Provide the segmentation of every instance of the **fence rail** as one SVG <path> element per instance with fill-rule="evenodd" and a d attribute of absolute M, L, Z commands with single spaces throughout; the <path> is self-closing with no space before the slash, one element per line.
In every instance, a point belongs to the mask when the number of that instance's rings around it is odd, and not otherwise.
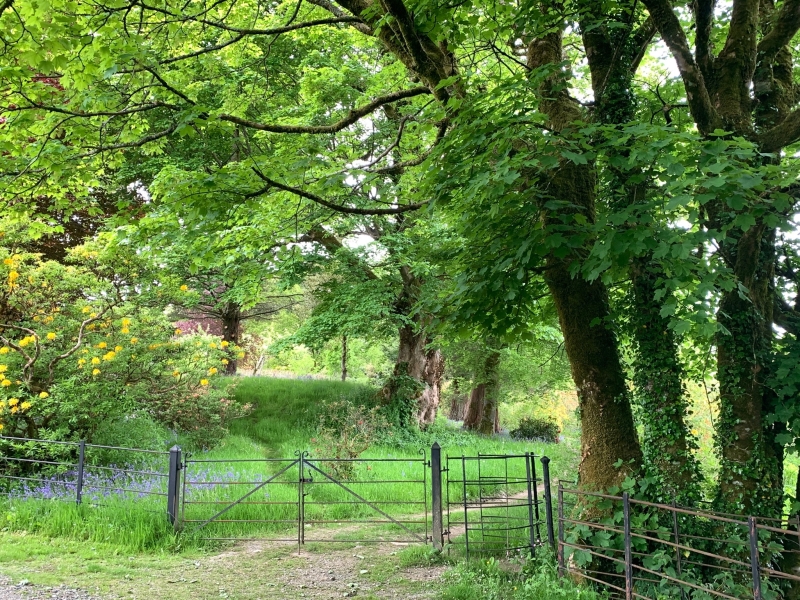
<path fill-rule="evenodd" d="M 577 489 L 576 484 L 551 483 L 550 458 L 529 453 L 443 456 L 438 443 L 415 457 L 338 459 L 312 457 L 300 450 L 291 458 L 214 459 L 183 455 L 178 446 L 162 451 L 0 436 L 0 478 L 5 482 L 7 495 L 19 499 L 38 497 L 94 505 L 112 493 L 125 499 L 151 498 L 176 529 L 202 532 L 208 539 L 227 540 L 264 539 L 265 531 L 274 541 L 317 542 L 388 541 L 432 544 L 437 549 L 463 547 L 465 555 L 531 553 L 548 544 L 555 552 L 559 575 L 582 579 L 618 598 L 654 600 L 664 598 L 753 598 L 757 600 L 778 597 L 783 586 L 800 586 L 800 514 L 790 520 L 740 515 L 631 498 L 627 493 L 618 496 Z M 332 525 L 375 528 L 376 536 L 307 537 L 307 532 Z"/>
<path fill-rule="evenodd" d="M 620 496 L 566 488 L 558 484 L 557 517 L 558 536 L 556 550 L 559 575 L 588 580 L 607 591 L 612 598 L 655 600 L 663 598 L 697 598 L 754 599 L 779 598 L 786 584 L 800 584 L 800 577 L 784 568 L 787 555 L 800 554 L 800 521 L 795 515 L 793 528 L 788 520 L 736 515 L 635 499 L 624 493 Z"/>

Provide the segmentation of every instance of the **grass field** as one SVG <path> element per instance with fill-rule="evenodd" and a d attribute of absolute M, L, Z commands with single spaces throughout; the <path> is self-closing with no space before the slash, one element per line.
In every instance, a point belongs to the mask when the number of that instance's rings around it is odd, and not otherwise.
<path fill-rule="evenodd" d="M 0 572 L 22 579 L 22 570 L 41 570 L 40 583 L 64 579 L 60 573 L 76 569 L 76 560 L 87 566 L 77 569 L 82 575 L 74 583 L 104 591 L 111 579 L 137 580 L 135 572 L 157 556 L 165 580 L 182 581 L 173 570 L 197 558 L 220 552 L 220 545 L 200 538 L 294 539 L 297 531 L 298 453 L 309 452 L 304 474 L 315 480 L 305 485 L 308 552 L 326 555 L 352 543 L 359 547 L 366 538 L 392 540 L 409 534 L 395 525 L 360 523 L 383 518 L 323 475 L 332 472 L 330 463 L 316 460 L 313 441 L 319 416 L 330 402 L 344 400 L 357 403 L 368 400 L 372 390 L 361 385 L 339 382 L 257 378 L 237 379 L 236 399 L 254 405 L 251 414 L 233 423 L 223 441 L 210 451 L 187 450 L 185 523 L 184 532 L 176 533 L 166 521 L 163 497 L 132 498 L 113 494 L 77 506 L 68 500 L 11 499 L 0 504 Z M 577 434 L 568 430 L 563 444 L 524 443 L 501 437 L 488 438 L 464 432 L 441 420 L 428 430 L 414 435 L 384 436 L 363 455 L 375 462 L 359 463 L 343 484 L 420 535 L 427 528 L 425 502 L 429 502 L 429 470 L 425 464 L 434 440 L 442 446 L 443 463 L 454 469 L 462 468 L 460 457 L 482 454 L 522 454 L 549 455 L 553 477 L 571 478 L 575 468 Z M 438 590 L 448 598 L 484 598 L 488 574 L 469 568 L 458 568 Z M 429 560 L 425 546 L 409 547 L 399 554 L 407 558 L 399 560 L 379 551 L 375 560 L 384 565 L 405 561 L 409 567 Z M 524 478 L 524 460 L 503 465 L 501 461 L 486 461 L 482 476 L 507 475 Z M 230 502 L 255 489 L 248 503 L 235 508 L 194 535 L 191 529 Z M 468 497 L 492 494 L 491 484 L 468 487 Z M 445 491 L 458 501 L 462 485 L 445 481 Z M 22 569 L 12 548 L 27 548 L 26 566 Z M 292 467 L 268 485 L 260 485 L 286 465 Z M 466 462 L 467 479 L 474 480 L 475 463 Z M 512 591 L 514 579 L 494 582 Z M 341 544 L 315 544 L 315 539 L 335 540 Z M 56 548 L 70 548 L 56 559 L 52 555 Z M 512 493 L 525 489 L 521 483 L 504 491 Z M 147 590 L 131 583 L 134 596 Z M 41 565 L 47 555 L 56 567 Z M 251 597 L 241 591 L 229 597 Z M 228 581 L 226 590 L 239 586 Z M 193 587 L 187 584 L 186 598 Z M 344 520 L 344 524 L 326 523 Z"/>

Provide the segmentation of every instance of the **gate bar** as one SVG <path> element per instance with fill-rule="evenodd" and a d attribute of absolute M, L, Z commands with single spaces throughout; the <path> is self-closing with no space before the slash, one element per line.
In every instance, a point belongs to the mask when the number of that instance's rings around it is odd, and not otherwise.
<path fill-rule="evenodd" d="M 265 485 L 284 473 L 297 464 L 298 460 L 295 460 L 274 475 L 234 502 L 230 504 L 225 508 L 217 513 L 213 516 L 194 529 L 193 532 L 197 531 L 223 514 L 232 508 L 237 505 L 260 489 Z"/>

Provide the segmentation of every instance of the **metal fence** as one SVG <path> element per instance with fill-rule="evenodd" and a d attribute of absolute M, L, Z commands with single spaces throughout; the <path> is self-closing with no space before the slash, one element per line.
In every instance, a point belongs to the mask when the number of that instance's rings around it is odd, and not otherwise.
<path fill-rule="evenodd" d="M 301 545 L 309 542 L 373 542 L 426 543 L 430 541 L 429 526 L 428 472 L 431 466 L 424 451 L 416 458 L 359 458 L 349 459 L 312 457 L 306 451 L 297 451 L 293 459 L 227 459 L 216 460 L 188 457 L 184 464 L 184 484 L 181 521 L 189 532 L 202 532 L 203 539 L 291 541 Z M 323 535 L 317 532 L 334 527 L 343 535 Z M 205 475 L 210 471 L 223 475 L 210 479 Z M 355 540 L 352 535 L 354 526 L 362 534 Z"/>
<path fill-rule="evenodd" d="M 786 569 L 787 561 L 800 553 L 800 521 L 788 522 L 773 518 L 736 515 L 633 499 L 627 493 L 617 496 L 565 488 L 559 484 L 557 503 L 558 540 L 556 545 L 559 575 L 590 582 L 608 591 L 611 598 L 659 600 L 669 598 L 692 599 L 696 598 L 755 599 L 780 598 L 786 586 L 800 584 L 800 577 Z"/>
<path fill-rule="evenodd" d="M 467 559 L 472 554 L 535 554 L 536 548 L 543 545 L 543 534 L 553 538 L 552 504 L 550 492 L 549 457 L 540 457 L 542 477 L 537 475 L 537 456 L 531 453 L 517 454 L 479 454 L 475 456 L 446 456 L 446 535 L 451 548 L 462 548 Z"/>
<path fill-rule="evenodd" d="M 169 452 L 91 444 L 84 441 L 71 442 L 0 436 L 0 479 L 4 480 L 6 496 L 25 500 L 34 498 L 94 505 L 103 505 L 114 499 L 130 500 L 147 498 L 153 500 L 167 516 L 171 523 L 176 523 L 181 462 L 181 451 L 176 445 Z"/>

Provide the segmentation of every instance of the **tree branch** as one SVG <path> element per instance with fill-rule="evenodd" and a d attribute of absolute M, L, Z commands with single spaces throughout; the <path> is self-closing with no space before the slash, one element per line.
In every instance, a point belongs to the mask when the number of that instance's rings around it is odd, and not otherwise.
<path fill-rule="evenodd" d="M 703 75 L 706 79 L 710 78 L 713 72 L 713 57 L 711 49 L 711 35 L 714 19 L 714 14 L 715 0 L 695 0 L 692 6 L 695 16 L 696 31 L 695 48 L 696 59 Z"/>
<path fill-rule="evenodd" d="M 257 176 L 267 183 L 266 187 L 245 196 L 247 198 L 255 197 L 263 194 L 274 188 L 291 193 L 300 197 L 305 198 L 325 207 L 335 211 L 347 214 L 368 215 L 390 215 L 403 213 L 416 210 L 428 205 L 428 202 L 404 205 L 400 205 L 395 208 L 367 209 L 343 206 L 332 203 L 317 195 L 298 188 L 279 183 L 267 177 L 257 169 L 253 169 Z"/>
<path fill-rule="evenodd" d="M 784 0 L 780 11 L 774 16 L 771 29 L 758 45 L 758 62 L 761 63 L 765 62 L 770 63 L 774 60 L 781 48 L 790 42 L 793 37 L 800 29 L 800 0 Z"/>
<path fill-rule="evenodd" d="M 430 93 L 429 87 L 418 87 L 391 93 L 377 98 L 365 105 L 349 111 L 346 117 L 333 124 L 317 126 L 285 125 L 264 124 L 225 114 L 219 116 L 220 120 L 232 122 L 248 128 L 275 133 L 298 134 L 321 134 L 334 133 L 342 130 L 384 105 L 392 103 L 402 99 Z"/>
<path fill-rule="evenodd" d="M 278 35 L 288 32 L 310 27 L 324 25 L 329 25 L 343 23 L 360 23 L 361 19 L 351 16 L 337 17 L 322 19 L 267 29 L 240 28 L 227 25 L 223 23 L 201 19 L 197 20 L 201 23 L 227 31 L 247 35 Z"/>
<path fill-rule="evenodd" d="M 800 109 L 795 109 L 779 124 L 757 136 L 757 141 L 762 152 L 769 153 L 774 153 L 778 152 L 783 148 L 791 144 L 800 140 Z"/>
<path fill-rule="evenodd" d="M 676 62 L 682 78 L 693 118 L 698 128 L 702 134 L 706 135 L 721 127 L 721 120 L 711 101 L 702 72 L 696 62 L 689 47 L 687 38 L 669 0 L 643 0 L 662 38 L 669 48 Z"/>
<path fill-rule="evenodd" d="M 189 53 L 160 61 L 159 64 L 164 65 L 188 59 L 219 50 L 238 42 L 245 38 L 245 34 L 240 34 L 227 41 Z"/>
<path fill-rule="evenodd" d="M 363 271 L 367 278 L 371 280 L 379 280 L 378 275 L 361 260 L 349 249 L 345 247 L 339 239 L 318 225 L 313 227 L 309 232 L 301 237 L 300 241 L 313 242 L 322 245 L 332 256 L 338 252 L 345 252 L 349 262 Z"/>

